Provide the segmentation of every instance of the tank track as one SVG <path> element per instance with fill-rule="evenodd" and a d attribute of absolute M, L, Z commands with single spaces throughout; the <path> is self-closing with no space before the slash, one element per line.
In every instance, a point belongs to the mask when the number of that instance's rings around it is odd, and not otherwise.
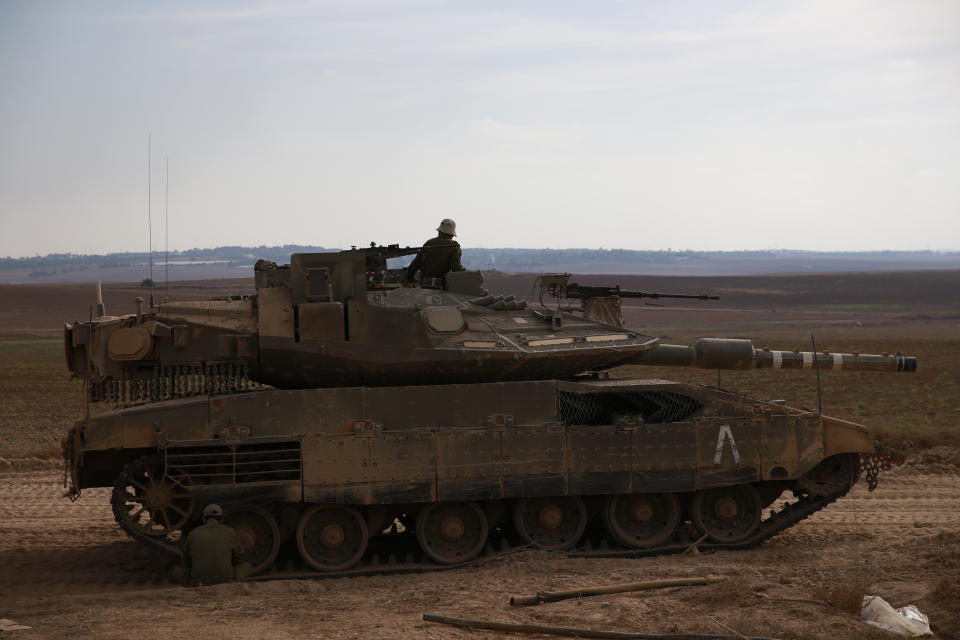
<path fill-rule="evenodd" d="M 411 532 L 371 538 L 368 549 L 359 565 L 344 571 L 320 572 L 312 570 L 299 558 L 287 558 L 282 567 L 280 559 L 265 572 L 246 579 L 252 581 L 300 579 L 316 579 L 424 573 L 454 569 L 475 565 L 533 547 L 524 544 L 516 537 L 493 531 L 481 555 L 467 562 L 453 565 L 439 565 L 425 560 Z M 632 558 L 681 553 L 695 545 L 700 552 L 745 550 L 755 547 L 814 514 L 847 494 L 856 481 L 839 492 L 824 496 L 803 495 L 762 522 L 750 538 L 735 543 L 695 542 L 690 535 L 691 528 L 681 527 L 670 543 L 655 547 L 642 549 L 625 549 L 613 542 L 605 535 L 585 535 L 581 546 L 577 549 L 554 552 L 573 558 Z M 148 546 L 179 558 L 182 554 L 177 544 L 167 538 L 148 536 L 130 527 L 118 516 L 118 523 L 128 536 Z"/>
<path fill-rule="evenodd" d="M 600 549 L 595 551 L 586 549 L 567 553 L 569 557 L 622 558 L 641 557 L 681 553 L 694 546 L 700 551 L 725 551 L 745 550 L 758 546 L 767 540 L 805 519 L 847 494 L 853 485 L 840 492 L 832 495 L 815 497 L 807 495 L 799 498 L 796 502 L 789 504 L 766 520 L 762 521 L 756 532 L 748 539 L 736 543 L 694 542 L 673 543 L 650 549 Z"/>

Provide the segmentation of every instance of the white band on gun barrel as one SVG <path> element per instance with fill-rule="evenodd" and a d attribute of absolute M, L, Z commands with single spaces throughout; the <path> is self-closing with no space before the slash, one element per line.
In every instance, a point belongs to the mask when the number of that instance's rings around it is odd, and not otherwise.
<path fill-rule="evenodd" d="M 782 352 L 778 350 L 775 350 L 771 352 L 772 354 L 772 368 L 776 369 L 780 369 L 782 366 Z"/>
<path fill-rule="evenodd" d="M 802 352 L 803 364 L 803 368 L 806 369 L 812 368 L 813 364 L 813 354 L 810 352 Z"/>
<path fill-rule="evenodd" d="M 832 353 L 833 359 L 833 370 L 843 370 L 843 354 Z"/>

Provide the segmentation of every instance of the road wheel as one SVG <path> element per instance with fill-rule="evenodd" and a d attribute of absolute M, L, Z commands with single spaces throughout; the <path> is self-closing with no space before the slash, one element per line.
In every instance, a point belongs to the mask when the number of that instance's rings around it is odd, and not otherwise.
<path fill-rule="evenodd" d="M 241 561 L 250 564 L 247 575 L 256 575 L 268 569 L 276 558 L 280 544 L 280 531 L 276 521 L 269 511 L 257 505 L 249 504 L 241 504 L 227 507 L 223 522 L 235 530 L 242 550 Z"/>
<path fill-rule="evenodd" d="M 576 496 L 529 498 L 518 499 L 514 504 L 513 519 L 518 533 L 525 542 L 544 549 L 564 549 L 572 547 L 582 535 L 587 524 L 586 509 L 582 500 Z"/>
<path fill-rule="evenodd" d="M 314 505 L 307 509 L 300 518 L 296 532 L 297 546 L 305 562 L 318 571 L 324 572 L 346 570 L 359 562 L 366 550 L 368 542 L 368 528 L 365 520 L 357 509 L 348 506 L 330 505 Z"/>
<path fill-rule="evenodd" d="M 759 526 L 763 507 L 760 495 L 752 484 L 706 489 L 695 492 L 691 503 L 690 516 L 694 526 L 711 540 L 716 542 L 735 543 L 748 539 Z"/>
<path fill-rule="evenodd" d="M 443 502 L 428 504 L 418 512 L 415 527 L 416 537 L 422 549 L 429 558 L 440 564 L 450 565 L 468 561 L 478 555 L 485 545 L 488 531 L 487 519 L 482 509 L 473 502 Z"/>
<path fill-rule="evenodd" d="M 606 497 L 602 510 L 602 520 L 607 531 L 615 541 L 628 548 L 648 548 L 663 545 L 671 539 L 679 524 L 681 514 L 680 503 L 676 493 L 642 493 L 638 494 L 615 495 Z"/>

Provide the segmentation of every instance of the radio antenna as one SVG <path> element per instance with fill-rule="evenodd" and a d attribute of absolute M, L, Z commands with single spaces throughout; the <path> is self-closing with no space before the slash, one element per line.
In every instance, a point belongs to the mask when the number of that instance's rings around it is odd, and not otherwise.
<path fill-rule="evenodd" d="M 810 336 L 812 345 L 813 355 L 813 367 L 816 372 L 817 389 L 818 409 L 818 414 L 822 414 L 822 395 L 819 362 L 814 334 L 811 331 Z"/>
<path fill-rule="evenodd" d="M 165 300 L 169 300 L 169 158 L 167 155 L 166 160 L 166 174 L 165 197 L 165 284 Z"/>
<path fill-rule="evenodd" d="M 152 159 L 151 147 L 152 143 L 152 132 L 148 132 L 148 220 L 149 264 L 150 308 L 152 308 L 154 303 L 153 296 L 153 288 L 154 282 L 153 277 L 154 273 L 153 266 L 152 243 L 152 213 L 151 204 L 152 200 L 151 187 L 152 169 L 151 165 Z"/>

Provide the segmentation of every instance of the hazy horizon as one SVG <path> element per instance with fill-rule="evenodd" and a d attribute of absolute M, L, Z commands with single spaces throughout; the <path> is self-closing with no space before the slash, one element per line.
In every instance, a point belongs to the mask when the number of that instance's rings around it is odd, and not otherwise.
<path fill-rule="evenodd" d="M 919 254 L 946 255 L 960 253 L 960 249 L 892 249 L 844 250 L 821 250 L 790 247 L 772 247 L 761 249 L 694 249 L 681 247 L 650 249 L 630 249 L 622 247 L 590 247 L 582 246 L 560 247 L 536 247 L 532 246 L 504 247 L 480 247 L 462 245 L 463 251 L 570 251 L 644 252 L 683 253 L 786 253 L 798 253 L 851 255 L 864 254 Z M 232 247 L 251 250 L 264 249 L 273 250 L 289 247 L 306 247 L 322 251 L 336 251 L 347 250 L 351 246 L 335 247 L 325 247 L 317 245 L 305 245 L 298 243 L 282 243 L 274 245 L 221 245 L 201 247 L 200 246 L 169 250 L 174 258 L 178 255 L 186 255 L 192 252 L 206 252 Z M 41 254 L 0 256 L 0 259 L 13 260 L 43 258 L 64 255 L 80 257 L 103 257 L 115 255 L 143 256 L 146 260 L 150 251 L 133 249 L 90 253 L 84 253 L 72 251 L 52 252 Z M 155 247 L 153 251 L 154 261 L 161 264 L 164 260 L 164 247 Z M 365 248 L 370 243 L 355 245 L 356 248 Z M 420 245 L 409 245 L 415 247 Z"/>
<path fill-rule="evenodd" d="M 177 250 L 220 245 L 423 243 L 443 217 L 455 218 L 464 247 L 614 247 L 626 249 L 765 250 L 791 245 L 814 251 L 959 250 L 960 238 L 960 4 L 950 0 L 769 3 L 758 0 L 646 2 L 448 4 L 432 0 L 173 2 L 156 5 L 100 0 L 88 2 L 6 0 L 0 11 L 0 256 L 148 250 L 148 133 L 152 134 L 151 203 L 154 249 L 164 246 L 166 164 L 169 157 L 169 247 Z"/>

